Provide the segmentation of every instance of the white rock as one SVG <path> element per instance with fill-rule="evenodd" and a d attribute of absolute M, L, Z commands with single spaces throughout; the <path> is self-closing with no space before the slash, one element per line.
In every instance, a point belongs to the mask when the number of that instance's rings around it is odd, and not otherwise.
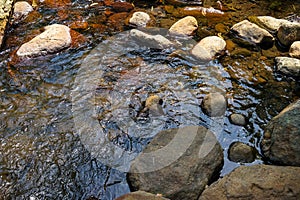
<path fill-rule="evenodd" d="M 194 56 L 203 61 L 209 61 L 213 59 L 216 55 L 216 54 L 220 53 L 225 50 L 226 44 L 226 43 L 222 38 L 215 36 L 210 36 L 203 38 L 199 43 L 195 45 L 191 52 L 193 56 Z"/>
<path fill-rule="evenodd" d="M 276 57 L 275 59 L 277 68 L 278 70 L 279 71 L 287 75 L 296 76 L 300 77 L 300 60 L 295 58 L 283 57 Z"/>
<path fill-rule="evenodd" d="M 19 1 L 14 4 L 13 18 L 15 21 L 13 22 L 17 23 L 18 22 L 27 16 L 29 13 L 33 11 L 33 8 L 32 7 L 28 2 L 24 1 Z"/>
<path fill-rule="evenodd" d="M 286 46 L 290 46 L 293 42 L 298 41 L 300 40 L 300 23 L 294 22 L 288 22 L 290 23 L 286 23 L 282 24 L 278 30 L 277 36 L 280 43 Z"/>
<path fill-rule="evenodd" d="M 258 16 L 257 18 L 264 27 L 265 28 L 271 31 L 275 31 L 274 32 L 278 30 L 281 25 L 285 23 L 291 23 L 287 20 L 283 19 L 279 19 L 269 16 Z"/>
<path fill-rule="evenodd" d="M 293 43 L 290 48 L 289 53 L 290 56 L 295 58 L 299 58 L 300 60 L 300 41 L 297 41 Z"/>
<path fill-rule="evenodd" d="M 175 35 L 180 35 L 189 36 L 191 35 L 197 30 L 198 26 L 197 20 L 192 16 L 188 16 L 186 17 L 181 19 L 172 25 L 169 30 L 169 33 Z"/>
<path fill-rule="evenodd" d="M 167 48 L 173 45 L 173 43 L 169 40 L 161 35 L 151 35 L 143 32 L 136 29 L 132 29 L 130 32 L 130 36 L 147 46 L 152 48 L 156 48 L 161 49 Z"/>
<path fill-rule="evenodd" d="M 147 23 L 149 22 L 151 18 L 150 18 L 149 14 L 148 14 L 144 12 L 135 12 L 129 20 L 129 23 L 134 25 L 138 27 L 146 27 Z"/>
<path fill-rule="evenodd" d="M 67 26 L 58 24 L 54 24 L 45 27 L 45 31 L 20 47 L 17 52 L 17 55 L 21 57 L 24 56 L 38 56 L 57 52 L 61 50 L 70 46 L 71 44 L 71 39 L 70 30 Z"/>

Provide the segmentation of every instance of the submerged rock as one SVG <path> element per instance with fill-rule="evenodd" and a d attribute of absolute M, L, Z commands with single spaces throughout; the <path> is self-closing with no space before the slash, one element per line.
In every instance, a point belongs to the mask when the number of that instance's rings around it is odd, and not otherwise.
<path fill-rule="evenodd" d="M 253 166 L 241 166 L 237 168 L 229 174 L 225 176 L 221 179 L 209 186 L 200 196 L 199 200 L 213 200 L 236 199 L 273 199 L 277 200 L 286 199 L 300 199 L 300 189 L 299 185 L 300 181 L 300 167 L 284 167 L 280 166 L 260 165 L 255 165 Z"/>
<path fill-rule="evenodd" d="M 197 30 L 198 26 L 198 23 L 194 16 L 188 16 L 186 17 L 181 19 L 172 25 L 169 30 L 170 34 L 174 35 L 178 35 L 187 36 L 193 35 L 193 33 Z"/>
<path fill-rule="evenodd" d="M 132 16 L 130 17 L 129 22 L 131 24 L 138 27 L 146 27 L 146 26 L 151 19 L 149 15 L 150 14 L 144 13 L 146 12 L 142 12 L 138 11 L 140 12 L 134 12 Z"/>
<path fill-rule="evenodd" d="M 14 6 L 14 10 L 13 15 L 14 23 L 17 23 L 26 17 L 29 13 L 33 11 L 33 8 L 28 2 L 24 1 L 18 1 L 20 2 L 16 2 Z"/>
<path fill-rule="evenodd" d="M 71 44 L 71 37 L 70 30 L 67 26 L 58 24 L 54 24 L 45 27 L 45 31 L 20 47 L 17 52 L 17 55 L 21 57 L 26 56 L 30 57 L 37 56 L 45 55 L 50 53 L 54 53 L 59 51 L 70 46 Z"/>
<path fill-rule="evenodd" d="M 289 53 L 290 56 L 295 58 L 299 58 L 300 60 L 300 41 L 297 41 L 293 43 L 290 48 Z"/>
<path fill-rule="evenodd" d="M 278 30 L 277 36 L 280 43 L 284 45 L 285 46 L 290 46 L 293 42 L 298 41 L 300 40 L 300 23 L 294 22 L 289 22 L 291 23 L 286 23 L 282 24 Z"/>
<path fill-rule="evenodd" d="M 204 112 L 208 115 L 212 117 L 215 117 L 224 115 L 226 110 L 227 104 L 225 97 L 222 94 L 218 93 L 209 93 L 209 94 L 205 96 L 202 102 L 201 106 Z"/>
<path fill-rule="evenodd" d="M 128 176 L 129 183 L 134 190 L 141 190 L 157 194 L 157 193 L 173 200 L 184 200 L 197 199 L 207 184 L 211 181 L 213 177 L 217 175 L 223 164 L 223 154 L 222 149 L 215 137 L 214 134 L 204 127 L 193 126 L 181 127 L 183 128 L 164 130 L 157 134 L 154 138 L 138 157 L 132 163 L 130 172 Z"/>
<path fill-rule="evenodd" d="M 143 43 L 143 44 L 152 48 L 156 48 L 161 49 L 167 48 L 173 45 L 173 43 L 169 40 L 161 35 L 151 35 L 143 32 L 136 29 L 132 29 L 130 32 L 130 36 L 139 41 Z"/>
<path fill-rule="evenodd" d="M 121 196 L 115 199 L 116 200 L 170 200 L 168 199 L 163 197 L 159 194 L 153 194 L 142 191 L 135 191 L 137 192 L 132 192 Z"/>
<path fill-rule="evenodd" d="M 275 58 L 277 70 L 287 75 L 294 76 L 300 77 L 300 60 L 295 58 L 285 57 L 277 57 Z"/>
<path fill-rule="evenodd" d="M 256 152 L 255 148 L 241 142 L 235 142 L 231 144 L 228 151 L 228 157 L 230 161 L 237 162 L 246 163 L 250 163 L 254 161 L 256 156 Z"/>
<path fill-rule="evenodd" d="M 222 39 L 222 38 L 215 36 L 209 36 L 204 38 L 191 50 L 192 55 L 203 61 L 209 61 L 214 59 L 217 54 L 219 54 L 225 50 L 226 44 L 225 40 Z"/>
<path fill-rule="evenodd" d="M 273 46 L 274 40 L 273 36 L 267 31 L 266 30 L 261 28 L 257 25 L 248 21 L 249 20 L 244 20 L 232 26 L 231 30 L 235 35 L 236 33 L 237 38 L 243 40 L 244 42 L 248 42 L 251 44 L 253 44 L 261 46 L 263 48 L 269 48 Z"/>
<path fill-rule="evenodd" d="M 283 110 L 268 123 L 266 127 L 264 132 L 264 136 L 261 142 L 261 149 L 263 154 L 266 158 L 272 162 L 287 165 L 300 166 L 300 116 L 300 100 L 298 100 Z"/>

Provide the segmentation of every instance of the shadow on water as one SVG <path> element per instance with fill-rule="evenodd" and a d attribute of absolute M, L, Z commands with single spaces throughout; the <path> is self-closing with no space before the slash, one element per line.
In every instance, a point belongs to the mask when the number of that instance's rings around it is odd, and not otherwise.
<path fill-rule="evenodd" d="M 259 150 L 259 141 L 266 123 L 299 95 L 299 82 L 274 73 L 274 61 L 270 59 L 260 59 L 262 55 L 260 51 L 253 51 L 248 55 L 226 55 L 207 64 L 196 64 L 179 56 L 171 50 L 156 50 L 138 46 L 135 42 L 126 43 L 126 54 L 117 57 L 97 45 L 109 37 L 121 31 L 110 27 L 106 22 L 108 18 L 103 13 L 105 6 L 100 3 L 98 7 L 87 9 L 85 1 L 74 1 L 67 16 L 62 15 L 62 10 L 68 13 L 68 9 L 50 8 L 42 5 L 34 16 L 34 20 L 13 26 L 0 59 L 0 103 L 0 199 L 88 199 L 93 197 L 101 199 L 113 199 L 129 191 L 126 179 L 126 173 L 110 168 L 95 158 L 93 152 L 82 140 L 82 136 L 76 134 L 78 126 L 74 124 L 72 97 L 71 91 L 74 90 L 74 84 L 85 58 L 102 55 L 106 56 L 103 62 L 90 66 L 95 70 L 101 71 L 101 75 L 95 84 L 93 100 L 96 114 L 92 116 L 109 141 L 123 149 L 139 153 L 143 148 L 159 130 L 188 125 L 203 125 L 212 129 L 217 126 L 217 136 L 224 150 L 225 165 L 221 175 L 225 175 L 240 164 L 227 160 L 227 149 L 233 141 L 241 141 L 249 144 Z M 9 53 L 38 33 L 37 29 L 49 24 L 58 23 L 68 24 L 79 18 L 95 25 L 85 30 L 77 30 L 90 41 L 79 48 L 67 50 L 57 54 L 35 59 L 7 68 Z M 215 120 L 211 119 L 204 114 L 199 106 L 204 96 L 211 91 L 218 91 L 225 94 L 228 101 L 227 112 L 218 127 Z M 248 119 L 245 127 L 233 125 L 227 118 L 233 113 L 243 114 Z M 200 18 L 203 27 L 196 37 L 200 37 L 210 29 L 214 29 L 216 24 L 211 24 Z M 152 114 L 147 99 L 158 96 L 160 110 L 154 110 Z M 242 18 L 233 12 L 232 22 L 225 22 L 229 26 Z M 112 44 L 124 48 L 122 41 Z M 259 156 L 253 164 L 262 163 Z M 249 15 L 258 8 L 254 6 Z M 137 123 L 139 129 L 133 128 Z M 262 14 L 266 10 L 257 12 Z"/>

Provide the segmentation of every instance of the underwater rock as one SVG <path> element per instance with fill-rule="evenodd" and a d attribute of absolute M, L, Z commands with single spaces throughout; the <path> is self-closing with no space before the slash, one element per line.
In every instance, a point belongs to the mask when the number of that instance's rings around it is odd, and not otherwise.
<path fill-rule="evenodd" d="M 300 23 L 294 22 L 288 22 L 290 23 L 286 23 L 282 24 L 278 30 L 277 36 L 280 43 L 284 45 L 285 46 L 289 47 L 293 42 L 298 41 L 300 40 Z"/>
<path fill-rule="evenodd" d="M 235 124 L 236 125 L 242 126 L 246 125 L 246 120 L 244 116 L 240 114 L 231 114 L 229 120 L 230 118 L 231 123 Z"/>
<path fill-rule="evenodd" d="M 299 77 L 300 75 L 300 60 L 296 58 L 284 57 L 276 57 L 275 59 L 277 70 L 287 75 Z"/>
<path fill-rule="evenodd" d="M 142 191 L 135 191 L 137 192 L 132 192 L 121 196 L 115 199 L 116 200 L 170 200 L 168 199 L 163 197 L 159 194 L 153 194 Z"/>
<path fill-rule="evenodd" d="M 222 149 L 214 134 L 206 128 L 199 126 L 189 126 L 175 129 L 164 130 L 158 133 L 138 157 L 132 162 L 128 178 L 129 183 L 134 190 L 141 190 L 157 194 L 157 193 L 173 200 L 184 200 L 197 199 L 201 193 L 214 176 L 216 176 L 222 167 L 223 163 L 223 154 Z"/>
<path fill-rule="evenodd" d="M 23 56 L 31 57 L 45 55 L 50 53 L 54 53 L 59 51 L 70 46 L 72 41 L 71 37 L 70 30 L 67 26 L 58 24 L 54 24 L 45 27 L 45 31 L 28 42 L 23 44 L 18 50 L 16 54 L 20 57 L 25 57 Z"/>
<path fill-rule="evenodd" d="M 290 56 L 296 58 L 300 59 L 300 41 L 295 41 L 297 42 L 293 42 L 290 48 L 289 53 Z"/>
<path fill-rule="evenodd" d="M 300 116 L 300 100 L 296 101 L 287 107 L 283 110 L 268 123 L 264 131 L 264 136 L 261 142 L 261 149 L 263 154 L 265 158 L 272 162 L 285 165 L 300 166 Z"/>
<path fill-rule="evenodd" d="M 209 61 L 214 59 L 216 55 L 221 53 L 225 50 L 226 46 L 226 41 L 221 38 L 217 36 L 210 36 L 203 38 L 199 43 L 195 45 L 191 51 L 191 54 L 196 57 L 200 60 L 205 61 Z"/>
<path fill-rule="evenodd" d="M 33 11 L 33 8 L 28 2 L 24 1 L 20 1 L 15 3 L 14 8 L 13 17 L 14 23 L 18 23 L 19 22 L 23 19 L 26 18 L 29 13 Z"/>
<path fill-rule="evenodd" d="M 228 157 L 230 161 L 237 162 L 246 163 L 250 163 L 254 161 L 256 156 L 256 152 L 255 148 L 241 142 L 235 142 L 231 144 L 228 151 Z"/>
<path fill-rule="evenodd" d="M 222 94 L 218 93 L 209 93 L 209 94 L 205 96 L 202 102 L 201 106 L 203 110 L 207 115 L 211 117 L 215 117 L 224 115 L 226 110 L 227 104 L 225 97 Z"/>
<path fill-rule="evenodd" d="M 278 200 L 283 199 L 300 199 L 300 189 L 299 185 L 300 179 L 300 167 L 262 165 L 254 165 L 252 166 L 241 166 L 237 168 L 230 173 L 208 187 L 200 196 L 199 200 L 213 200 L 236 199 L 274 199 Z"/>
<path fill-rule="evenodd" d="M 193 33 L 197 30 L 198 26 L 198 23 L 194 16 L 188 16 L 179 20 L 170 27 L 169 32 L 170 34 L 175 35 L 184 36 L 188 36 L 193 35 Z"/>
<path fill-rule="evenodd" d="M 144 12 L 138 11 L 140 12 L 134 12 L 132 16 L 130 17 L 129 22 L 131 24 L 138 27 L 146 27 L 146 26 L 151 19 L 149 15 L 150 14 L 148 14 Z"/>

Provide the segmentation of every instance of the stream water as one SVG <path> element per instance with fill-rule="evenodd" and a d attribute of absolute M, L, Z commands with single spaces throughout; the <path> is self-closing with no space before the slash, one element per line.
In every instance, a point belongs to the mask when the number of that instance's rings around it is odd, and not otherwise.
<path fill-rule="evenodd" d="M 10 27 L 6 42 L 0 54 L 0 199 L 113 199 L 130 191 L 123 168 L 111 167 L 99 155 L 110 156 L 122 166 L 127 160 L 117 160 L 118 154 L 110 154 L 92 143 L 101 137 L 107 138 L 104 142 L 111 143 L 126 151 L 140 152 L 143 148 L 159 130 L 189 125 L 203 125 L 214 131 L 224 150 L 224 166 L 220 175 L 223 176 L 239 165 L 228 160 L 226 151 L 233 141 L 242 141 L 254 147 L 260 152 L 259 144 L 265 124 L 285 107 L 299 97 L 299 80 L 276 73 L 273 58 L 268 55 L 274 54 L 274 48 L 270 50 L 249 50 L 239 47 L 226 55 L 207 64 L 202 64 L 178 55 L 173 49 L 155 50 L 139 45 L 134 41 L 124 39 L 130 28 L 123 25 L 121 20 L 115 21 L 104 11 L 108 8 L 100 1 L 75 0 L 64 6 L 67 1 L 57 1 L 57 5 L 43 3 L 22 23 Z M 87 39 L 78 46 L 52 55 L 27 60 L 17 64 L 10 64 L 10 54 L 23 43 L 39 33 L 39 29 L 47 24 L 59 23 L 69 25 L 75 21 L 88 22 L 88 28 L 76 28 Z M 281 18 L 295 14 L 299 16 L 300 2 L 290 1 L 271 9 L 267 7 L 272 1 L 222 1 L 232 16 L 225 19 L 219 18 L 209 19 L 205 16 L 199 17 L 200 27 L 195 37 L 187 42 L 181 50 L 187 52 L 193 43 L 207 35 L 217 35 L 221 23 L 227 29 L 235 23 L 251 15 L 270 15 Z M 211 119 L 204 114 L 199 106 L 204 96 L 211 91 L 223 92 L 229 102 L 225 116 L 217 119 Z M 180 18 L 176 14 L 168 13 L 154 3 L 141 2 L 134 3 L 138 7 L 156 13 L 157 27 L 166 28 Z M 136 114 L 134 110 L 154 94 L 160 98 L 161 112 L 154 117 Z M 233 125 L 228 118 L 233 113 L 240 113 L 247 117 L 247 123 L 245 127 Z M 95 124 L 103 135 L 94 135 Z M 258 154 L 257 159 L 251 165 L 263 162 Z M 229 40 L 231 34 L 223 33 L 224 39 Z M 121 19 L 129 14 L 123 12 Z M 283 50 L 280 55 L 288 55 Z M 219 5 L 212 1 L 211 6 Z M 93 2 L 99 5 L 90 7 Z"/>

